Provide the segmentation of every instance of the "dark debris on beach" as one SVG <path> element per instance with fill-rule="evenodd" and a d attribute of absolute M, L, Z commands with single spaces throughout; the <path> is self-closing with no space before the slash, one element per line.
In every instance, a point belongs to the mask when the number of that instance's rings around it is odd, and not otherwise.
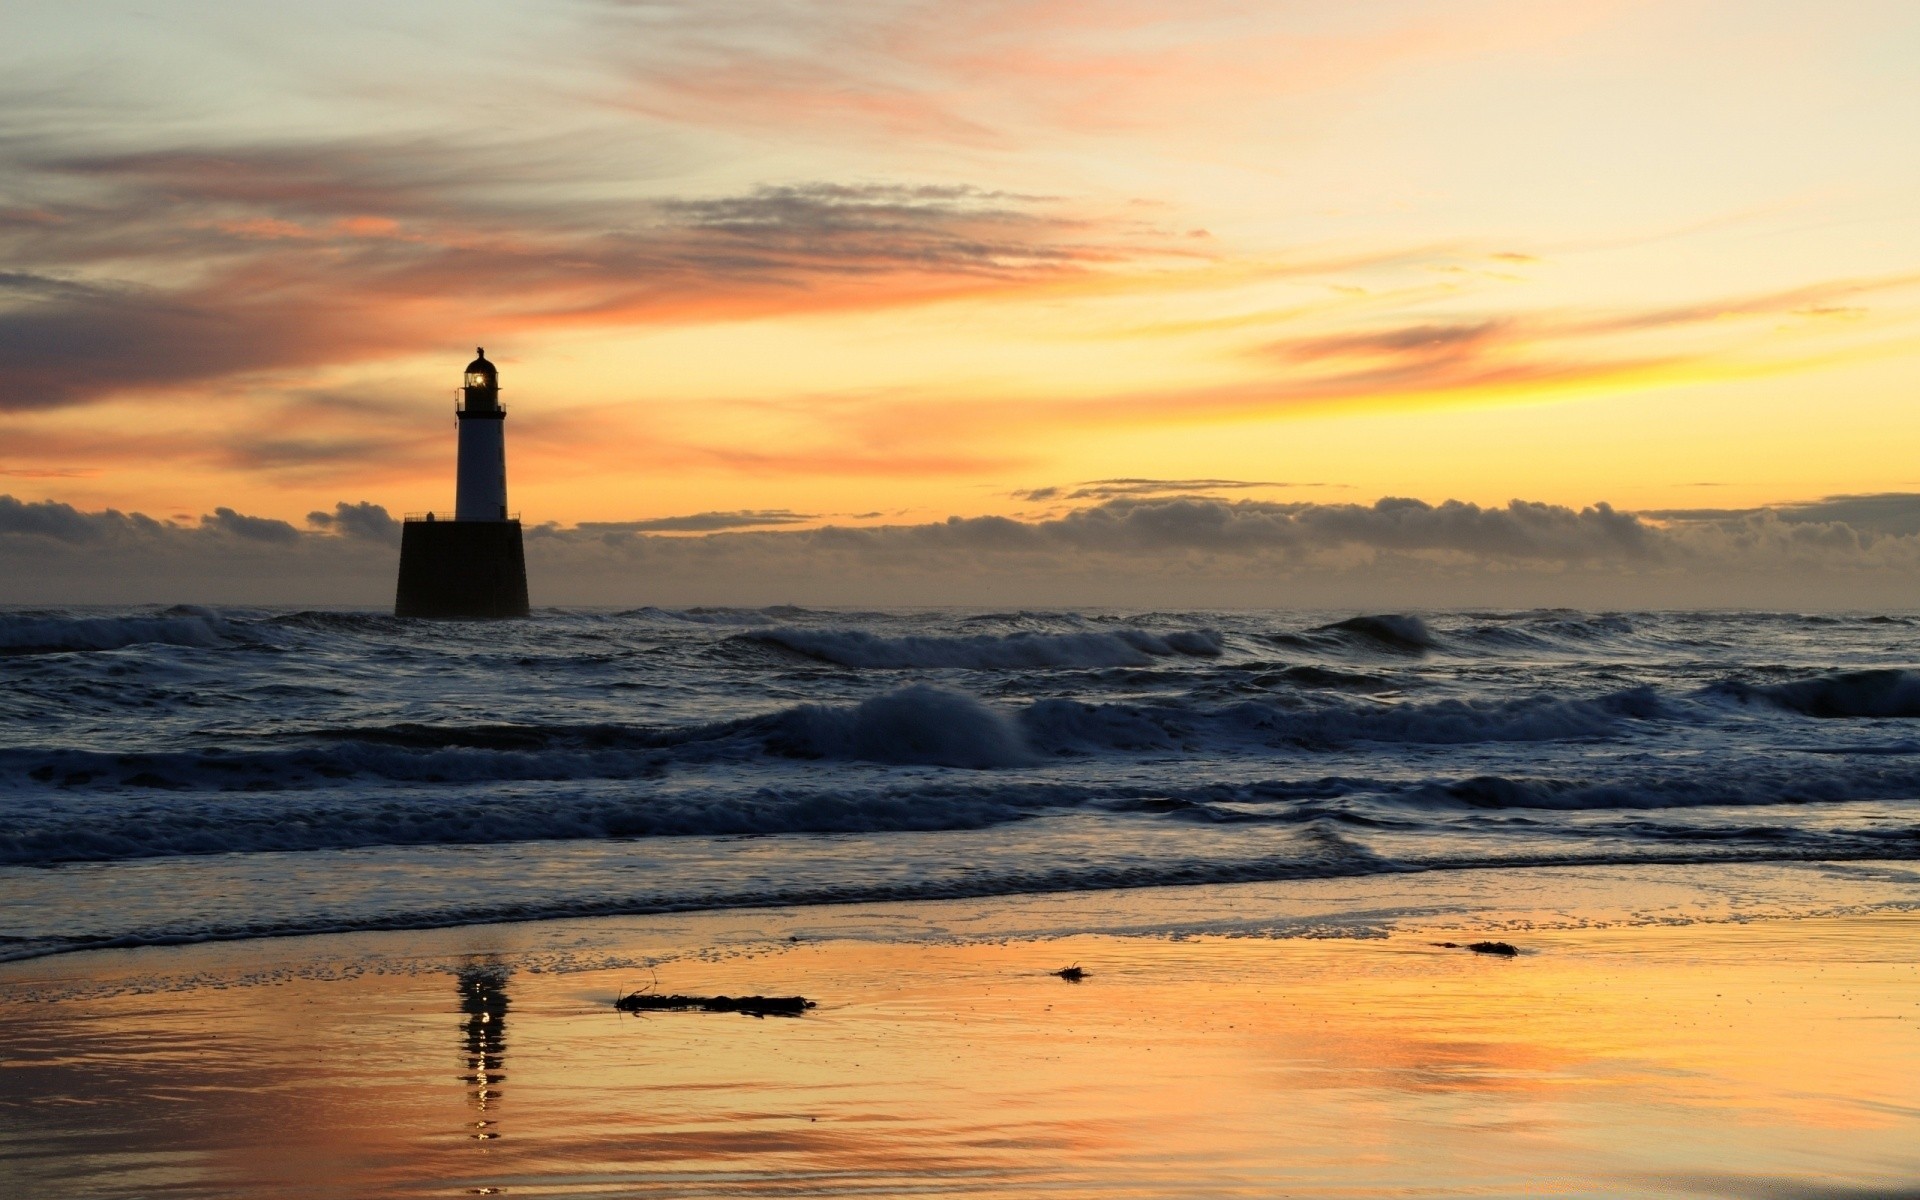
<path fill-rule="evenodd" d="M 730 997 L 725 995 L 708 997 L 681 995 L 667 995 L 636 991 L 616 999 L 615 1008 L 628 1013 L 683 1011 L 734 1013 L 761 1018 L 769 1016 L 796 1017 L 817 1006 L 815 1002 L 799 996 L 781 997 L 755 996 Z"/>
<path fill-rule="evenodd" d="M 1507 957 L 1514 957 L 1520 955 L 1520 950 L 1510 943 L 1495 941 L 1482 941 L 1463 945 L 1449 941 L 1433 943 L 1437 947 L 1453 949 L 1464 948 L 1474 953 Z"/>

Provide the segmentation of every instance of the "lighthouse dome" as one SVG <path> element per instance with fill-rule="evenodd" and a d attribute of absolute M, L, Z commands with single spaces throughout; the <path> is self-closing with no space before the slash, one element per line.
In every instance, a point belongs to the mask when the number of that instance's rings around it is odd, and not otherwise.
<path fill-rule="evenodd" d="M 482 388 L 489 389 L 497 387 L 497 369 L 484 355 L 484 348 L 477 348 L 477 357 L 465 368 L 465 386 L 469 388 Z"/>

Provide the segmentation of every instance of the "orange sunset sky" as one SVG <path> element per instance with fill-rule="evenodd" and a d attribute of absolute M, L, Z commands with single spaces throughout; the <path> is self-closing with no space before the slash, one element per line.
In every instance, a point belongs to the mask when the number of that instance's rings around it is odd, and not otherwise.
<path fill-rule="evenodd" d="M 452 499 L 453 388 L 476 343 L 503 366 L 513 504 L 531 524 L 692 520 L 690 530 L 906 524 L 997 515 L 1046 522 L 1132 486 L 1261 503 L 1370 504 L 1381 497 L 1715 512 L 1920 489 L 1920 216 L 1920 8 L 1900 3 L 1458 0 L 1441 3 L 806 3 L 344 3 L 293 8 L 209 2 L 10 5 L 0 186 L 0 493 L 190 523 L 221 507 L 293 523 L 344 500 L 419 511 Z"/>

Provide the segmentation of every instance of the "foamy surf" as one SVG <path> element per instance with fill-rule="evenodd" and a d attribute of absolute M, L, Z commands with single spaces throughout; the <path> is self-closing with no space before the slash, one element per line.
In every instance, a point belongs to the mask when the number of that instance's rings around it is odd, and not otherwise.
<path fill-rule="evenodd" d="M 848 613 L 788 608 L 547 612 L 526 623 L 439 625 L 350 612 L 177 609 L 0 613 L 0 881 L 27 915 L 0 929 L 0 954 L 283 932 L 718 906 L 916 899 L 1561 863 L 1905 860 L 1920 858 L 1920 681 L 1906 656 L 1912 626 L 1903 615 L 1638 614 Z M 277 916 L 252 920 L 228 912 L 236 871 Z M 511 874 L 474 892 L 437 862 Z M 590 886 L 568 874 L 590 859 L 608 873 Z"/>

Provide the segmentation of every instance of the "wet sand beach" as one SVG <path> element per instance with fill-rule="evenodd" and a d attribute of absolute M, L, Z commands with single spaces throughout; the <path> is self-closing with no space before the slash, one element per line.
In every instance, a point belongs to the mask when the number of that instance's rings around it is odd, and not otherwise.
<path fill-rule="evenodd" d="M 1920 916 L 1889 910 L 1823 917 L 1665 921 L 1654 907 L 1550 925 L 1496 912 L 1348 923 L 1341 936 L 1192 936 L 1177 932 L 1182 912 L 1285 908 L 1270 889 L 1160 889 L 1101 900 L 1173 933 L 982 938 L 966 931 L 1033 922 L 1040 899 L 562 921 L 70 954 L 0 967 L 0 1173 L 13 1196 L 1243 1196 L 1632 1196 L 1891 1197 L 1920 1188 Z M 695 994 L 806 994 L 819 1007 L 794 1020 L 697 1013 L 620 1015 L 611 1000 L 640 987 Z M 1436 946 L 1492 932 L 1523 951 L 1511 959 Z M 1535 872 L 1538 895 L 1556 891 L 1554 872 Z M 1077 984 L 1052 973 L 1075 963 L 1087 972 Z"/>

